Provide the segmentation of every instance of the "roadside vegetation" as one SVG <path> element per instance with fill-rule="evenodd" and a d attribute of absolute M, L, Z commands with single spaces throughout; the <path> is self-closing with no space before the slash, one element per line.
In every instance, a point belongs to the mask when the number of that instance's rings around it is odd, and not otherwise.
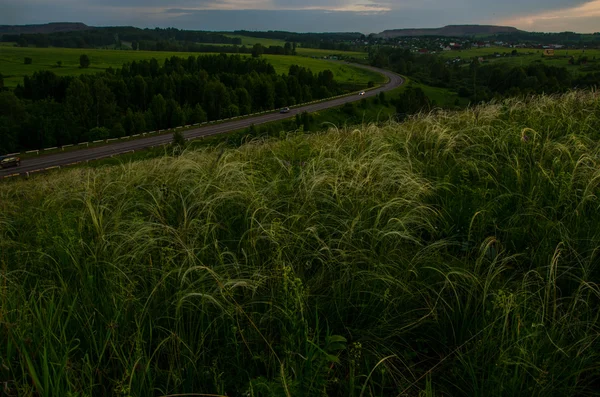
<path fill-rule="evenodd" d="M 279 138 L 257 139 L 235 149 L 219 147 L 182 151 L 183 141 L 168 156 L 94 169 L 78 168 L 0 184 L 0 381 L 5 395 L 167 395 L 191 393 L 262 396 L 356 396 L 451 395 L 455 396 L 594 395 L 600 386 L 599 314 L 600 182 L 600 102 L 597 93 L 578 91 L 559 96 L 507 100 L 458 112 L 439 111 L 380 126 L 366 124 L 309 135 L 295 131 Z"/>
<path fill-rule="evenodd" d="M 155 59 L 126 63 L 120 68 L 90 75 L 60 77 L 49 71 L 41 71 L 25 77 L 22 85 L 0 93 L 0 153 L 11 153 L 117 138 L 152 131 L 246 115 L 331 97 L 368 86 L 369 82 L 361 79 L 359 70 L 347 64 L 324 62 L 337 72 L 342 82 L 336 79 L 333 71 L 326 69 L 317 73 L 292 63 L 284 74 L 278 74 L 268 58 L 220 54 L 185 58 L 175 57 L 168 58 L 161 64 Z M 80 70 L 86 70 L 94 62 L 92 57 L 80 56 Z M 385 78 L 377 73 L 366 71 L 362 75 L 380 81 Z M 312 67 L 323 61 L 299 57 Z"/>

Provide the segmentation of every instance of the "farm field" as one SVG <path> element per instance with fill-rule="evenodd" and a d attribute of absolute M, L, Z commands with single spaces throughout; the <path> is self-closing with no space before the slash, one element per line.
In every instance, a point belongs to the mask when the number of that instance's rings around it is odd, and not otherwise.
<path fill-rule="evenodd" d="M 600 174 L 598 167 L 600 118 L 598 93 L 577 91 L 563 95 L 515 99 L 456 112 L 438 112 L 411 117 L 405 122 L 335 128 L 310 135 L 294 130 L 275 139 L 254 140 L 236 149 L 217 147 L 179 152 L 170 147 L 158 158 L 95 168 L 73 168 L 0 184 L 0 374 L 4 394 L 11 396 L 125 395 L 302 396 L 594 396 L 598 391 L 600 275 L 598 266 Z"/>
<path fill-rule="evenodd" d="M 307 48 L 297 47 L 296 51 L 297 55 L 306 56 L 313 57 L 311 56 L 319 57 L 335 55 L 350 57 L 354 57 L 360 59 L 367 58 L 369 54 L 365 52 L 349 51 L 342 51 L 319 49 Z"/>
<path fill-rule="evenodd" d="M 174 56 L 184 57 L 205 55 L 208 53 L 163 52 L 86 49 L 0 47 L 0 72 L 4 77 L 6 87 L 15 87 L 22 82 L 24 76 L 33 74 L 35 71 L 50 70 L 54 73 L 62 76 L 101 72 L 108 68 L 118 68 L 127 62 L 155 58 L 161 62 L 165 59 Z M 296 64 L 309 68 L 315 73 L 329 69 L 334 73 L 335 79 L 341 83 L 356 84 L 365 84 L 369 81 L 382 82 L 382 76 L 376 73 L 356 68 L 340 63 L 334 63 L 324 60 L 313 59 L 301 56 L 289 56 L 263 55 L 275 68 L 278 74 L 287 73 L 291 65 Z M 80 54 L 87 54 L 91 62 L 90 68 L 85 69 L 79 68 L 79 58 Z M 32 57 L 32 64 L 24 65 L 24 57 Z M 62 67 L 57 67 L 57 61 L 62 61 Z"/>

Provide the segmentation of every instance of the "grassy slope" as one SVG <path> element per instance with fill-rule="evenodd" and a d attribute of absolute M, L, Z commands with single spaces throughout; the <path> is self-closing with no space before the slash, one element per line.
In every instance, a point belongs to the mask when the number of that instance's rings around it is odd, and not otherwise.
<path fill-rule="evenodd" d="M 328 394 L 343 396 L 380 395 L 416 394 L 482 396 L 529 395 L 592 395 L 598 386 L 599 289 L 598 248 L 600 244 L 599 97 L 589 93 L 573 93 L 562 97 L 508 102 L 460 112 L 421 116 L 402 125 L 366 126 L 311 136 L 292 134 L 282 141 L 255 142 L 235 150 L 212 149 L 100 169 L 75 169 L 0 185 L 0 375 L 6 393 L 64 395 L 68 392 L 141 395 L 187 393 L 267 396 Z"/>
<path fill-rule="evenodd" d="M 118 68 L 125 62 L 155 58 L 161 62 L 165 59 L 174 56 L 186 57 L 204 55 L 199 53 L 134 51 L 87 49 L 38 48 L 0 47 L 0 71 L 5 77 L 5 86 L 14 87 L 23 80 L 23 76 L 30 75 L 39 70 L 50 70 L 58 75 L 78 75 L 82 73 L 94 73 L 102 71 L 109 67 Z M 264 55 L 273 65 L 278 73 L 287 73 L 290 65 L 296 64 L 310 68 L 315 73 L 328 69 L 332 70 L 338 82 L 366 84 L 369 80 L 381 81 L 381 75 L 342 64 L 331 63 L 327 61 L 298 56 L 286 56 Z M 79 69 L 79 56 L 85 53 L 90 57 L 91 65 L 88 69 Z M 23 65 L 24 57 L 31 57 L 33 61 L 32 65 Z M 56 61 L 62 61 L 62 68 L 56 68 Z"/>

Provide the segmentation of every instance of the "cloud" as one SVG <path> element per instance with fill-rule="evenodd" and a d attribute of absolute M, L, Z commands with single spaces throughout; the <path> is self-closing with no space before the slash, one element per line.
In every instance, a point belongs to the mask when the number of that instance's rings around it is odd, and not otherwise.
<path fill-rule="evenodd" d="M 246 29 L 254 30 L 327 31 L 357 31 L 368 33 L 397 28 L 439 27 L 449 24 L 497 23 L 516 26 L 520 28 L 544 31 L 566 30 L 585 31 L 600 30 L 598 14 L 598 0 L 381 0 L 52 0 L 0 0 L 0 24 L 22 24 L 61 21 L 83 22 L 93 26 L 129 25 L 143 27 L 175 27 L 185 29 L 228 30 Z"/>
<path fill-rule="evenodd" d="M 572 30 L 580 32 L 595 32 L 600 31 L 600 0 L 594 0 L 572 7 L 567 7 L 555 10 L 550 10 L 537 13 L 516 16 L 502 20 L 501 23 L 510 24 L 524 30 L 545 31 L 561 31 Z"/>

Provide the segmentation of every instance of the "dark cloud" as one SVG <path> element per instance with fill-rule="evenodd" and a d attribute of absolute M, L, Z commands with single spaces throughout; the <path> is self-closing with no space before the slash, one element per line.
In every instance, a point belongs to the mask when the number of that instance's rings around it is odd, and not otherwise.
<path fill-rule="evenodd" d="M 342 31 L 379 32 L 385 29 L 417 27 L 437 27 L 449 24 L 480 23 L 492 23 L 521 16 L 585 4 L 590 0 L 368 0 L 258 0 L 254 2 L 247 0 L 57 0 L 50 3 L 38 0 L 0 0 L 0 24 L 21 24 L 60 21 L 82 22 L 93 26 L 128 25 L 144 27 L 166 27 L 171 26 L 188 29 L 225 30 L 247 29 L 252 30 L 265 30 L 272 29 L 296 31 Z M 350 5 L 362 6 L 364 10 L 377 12 L 354 12 L 305 10 L 310 7 L 328 7 L 332 9 L 343 9 Z M 230 8 L 235 4 L 239 5 L 230 11 L 210 10 L 198 10 L 224 5 Z M 569 20 L 569 25 L 565 29 L 578 30 L 583 26 Z M 548 25 L 548 29 L 559 30 L 564 27 L 556 25 Z M 246 10 L 254 5 L 264 10 Z M 595 25 L 593 21 L 587 21 L 587 26 Z M 379 12 L 383 8 L 389 8 L 388 12 Z"/>

